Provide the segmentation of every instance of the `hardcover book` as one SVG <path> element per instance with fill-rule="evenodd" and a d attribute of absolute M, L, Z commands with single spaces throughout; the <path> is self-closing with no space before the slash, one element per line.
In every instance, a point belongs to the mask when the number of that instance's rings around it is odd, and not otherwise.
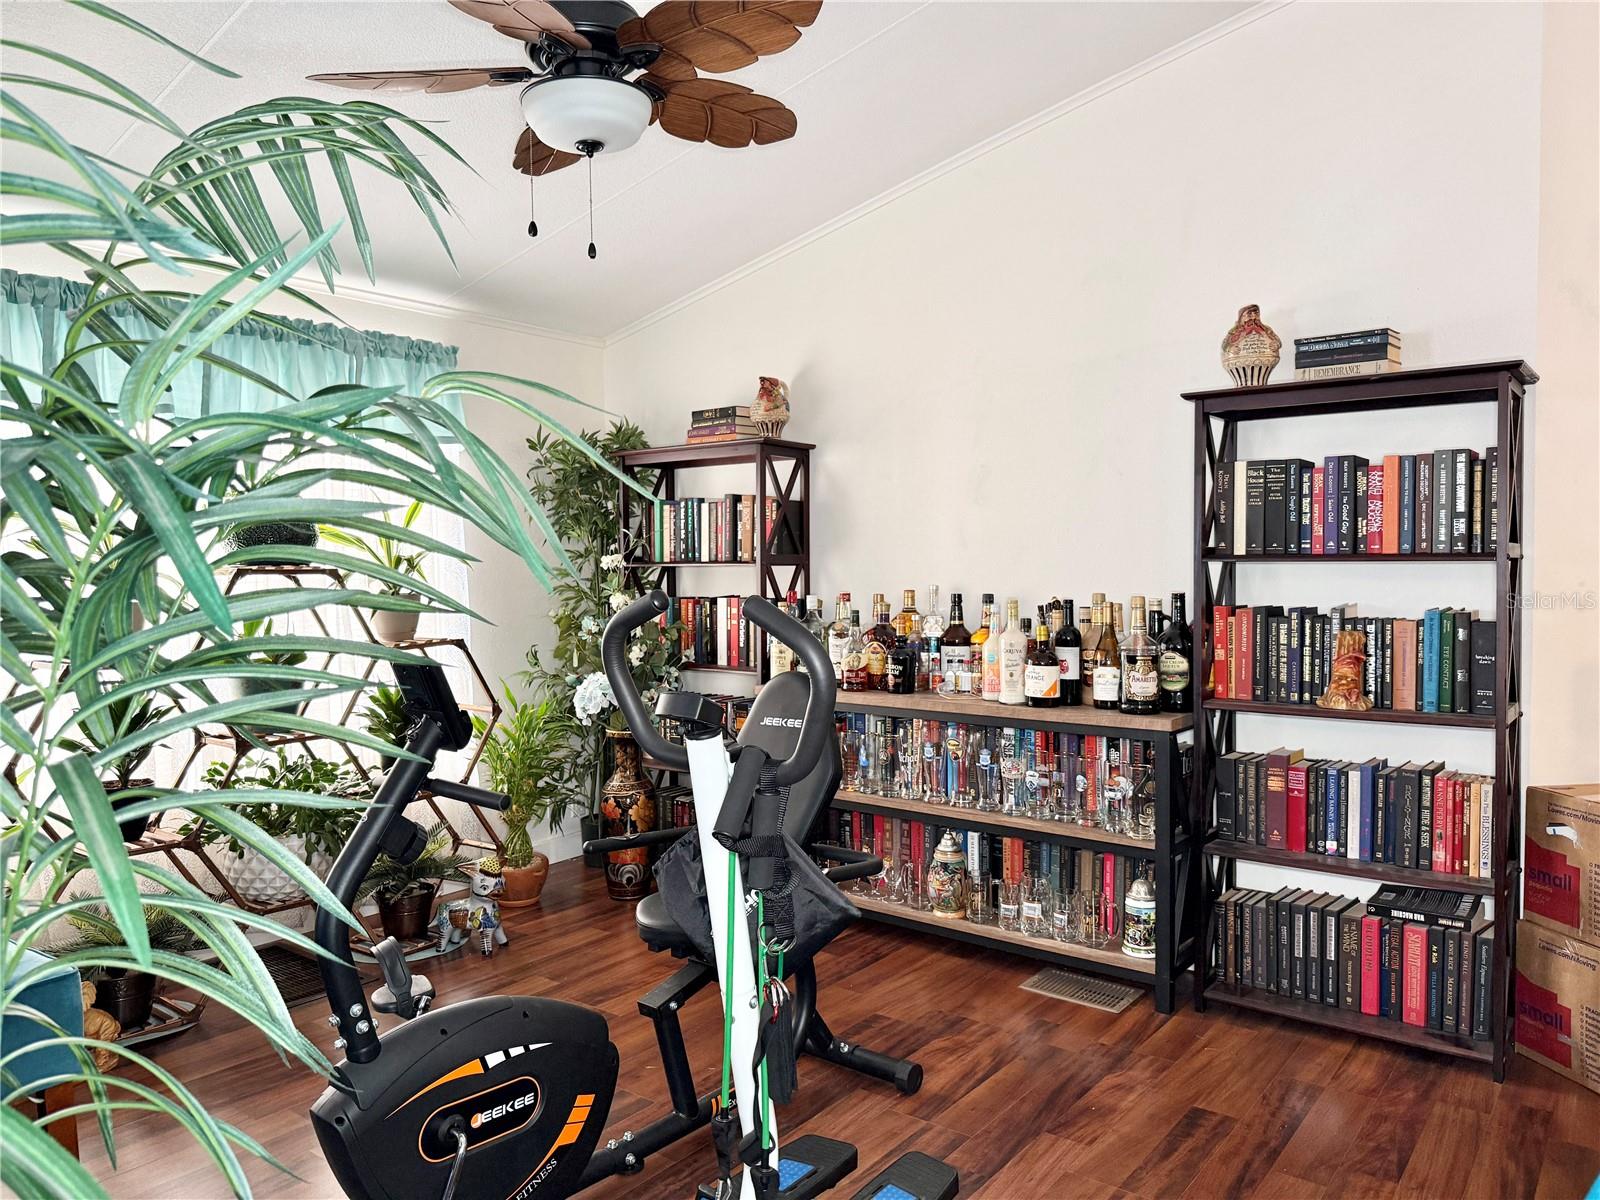
<path fill-rule="evenodd" d="M 1269 555 L 1283 555 L 1287 553 L 1288 507 L 1288 463 L 1283 460 L 1267 460 L 1263 468 L 1263 516 L 1262 553 Z"/>
<path fill-rule="evenodd" d="M 1380 1012 L 1380 945 L 1381 921 L 1377 916 L 1366 915 L 1361 918 L 1360 935 L 1359 1011 L 1370 1016 L 1378 1016 Z"/>
<path fill-rule="evenodd" d="M 1443 928 L 1432 926 L 1426 928 L 1427 963 L 1425 984 L 1426 1006 L 1426 1023 L 1429 1028 L 1442 1030 L 1443 986 Z"/>
<path fill-rule="evenodd" d="M 1265 522 L 1265 485 L 1267 464 L 1261 460 L 1250 460 L 1245 463 L 1244 509 L 1245 523 L 1245 553 L 1249 555 L 1260 555 L 1264 553 Z"/>
<path fill-rule="evenodd" d="M 1364 971 L 1363 944 L 1363 927 L 1366 917 L 1359 902 L 1354 901 L 1341 911 L 1339 917 L 1339 988 L 1338 1001 L 1341 1008 L 1350 1011 L 1367 1011 L 1363 1003 L 1362 982 Z"/>
<path fill-rule="evenodd" d="M 1470 671 L 1471 711 L 1474 715 L 1492 717 L 1496 710 L 1496 688 L 1495 684 L 1497 651 L 1497 623 L 1493 621 L 1473 620 L 1470 631 Z"/>
<path fill-rule="evenodd" d="M 1235 462 L 1218 463 L 1214 488 L 1214 545 L 1225 553 L 1233 553 L 1233 488 Z"/>
<path fill-rule="evenodd" d="M 1430 553 L 1432 545 L 1433 497 L 1433 462 L 1431 454 L 1415 455 L 1416 497 L 1414 519 L 1414 536 L 1415 552 L 1421 554 Z"/>
<path fill-rule="evenodd" d="M 1367 901 L 1366 911 L 1370 915 L 1458 928 L 1469 928 L 1481 905 L 1481 897 L 1461 892 L 1430 888 L 1384 885 Z"/>
<path fill-rule="evenodd" d="M 1425 998 L 1427 993 L 1426 982 L 1428 975 L 1427 960 L 1427 927 L 1417 923 L 1406 923 L 1403 928 L 1403 960 L 1402 999 L 1404 1023 L 1420 1027 L 1426 1023 Z"/>
<path fill-rule="evenodd" d="M 1454 615 L 1454 637 L 1452 659 L 1453 684 L 1452 691 L 1452 712 L 1464 714 L 1470 713 L 1472 704 L 1472 669 L 1471 632 L 1474 621 L 1472 614 L 1465 610 L 1457 610 Z"/>
<path fill-rule="evenodd" d="M 1368 465 L 1366 473 L 1365 551 L 1369 554 L 1384 554 L 1384 527 L 1385 505 L 1394 506 L 1398 497 L 1391 499 L 1386 498 L 1384 465 Z"/>

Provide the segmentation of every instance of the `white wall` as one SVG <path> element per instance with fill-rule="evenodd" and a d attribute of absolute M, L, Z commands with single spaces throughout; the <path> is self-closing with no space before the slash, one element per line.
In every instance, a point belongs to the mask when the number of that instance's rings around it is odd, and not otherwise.
<path fill-rule="evenodd" d="M 1560 333 L 1539 302 L 1560 308 L 1586 260 L 1566 261 L 1566 241 L 1540 249 L 1542 13 L 1537 6 L 1293 5 L 1239 27 L 967 160 L 606 345 L 607 403 L 643 423 L 655 441 L 679 440 L 691 406 L 747 401 L 761 372 L 790 380 L 795 414 L 790 436 L 815 442 L 814 592 L 863 594 L 915 585 L 1041 597 L 1164 592 L 1191 587 L 1192 416 L 1179 392 L 1225 384 L 1217 348 L 1239 305 L 1255 302 L 1283 338 L 1387 323 L 1402 331 L 1410 367 L 1502 358 L 1582 358 L 1577 314 Z M 1594 737 L 1600 649 L 1590 623 L 1532 612 L 1526 629 L 1540 652 L 1528 673 L 1531 729 L 1557 709 L 1527 781 L 1600 777 Z M 1408 615 L 1435 603 L 1493 608 L 1493 581 L 1482 566 L 1440 571 L 1351 565 L 1318 569 L 1241 567 L 1242 595 L 1324 604 L 1359 598 L 1368 612 Z M 1569 475 L 1529 479 L 1536 506 L 1529 565 L 1540 588 L 1594 586 L 1594 529 L 1537 517 L 1567 502 L 1566 477 L 1585 476 L 1578 513 L 1593 514 L 1594 387 L 1564 382 L 1544 386 L 1590 414 L 1581 439 L 1547 418 L 1531 426 L 1530 466 L 1558 458 Z M 1372 453 L 1492 442 L 1487 412 L 1441 427 L 1436 413 L 1251 428 L 1240 455 Z M 1242 745 L 1303 744 L 1309 754 L 1445 757 L 1470 770 L 1493 765 L 1487 736 L 1262 720 L 1240 727 Z M 1594 118 L 1567 115 L 1569 155 L 1587 131 L 1591 200 L 1566 199 L 1568 222 L 1588 227 L 1592 286 Z M 1564 156 L 1546 153 L 1544 188 L 1570 189 Z M 1593 87 L 1594 59 L 1581 66 L 1579 42 L 1568 71 Z"/>

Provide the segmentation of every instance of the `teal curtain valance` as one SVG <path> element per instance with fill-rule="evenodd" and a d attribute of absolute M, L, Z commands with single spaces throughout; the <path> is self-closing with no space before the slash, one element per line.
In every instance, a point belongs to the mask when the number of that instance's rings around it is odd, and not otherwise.
<path fill-rule="evenodd" d="M 268 378 L 301 399 L 335 383 L 396 384 L 407 394 L 417 394 L 430 376 L 456 368 L 458 348 L 395 334 L 291 318 L 268 321 L 248 317 L 214 344 L 213 353 Z M 0 269 L 0 350 L 8 358 L 47 373 L 62 357 L 66 333 L 88 297 L 88 285 L 71 280 Z M 173 384 L 170 410 L 184 419 L 219 413 L 266 411 L 286 402 L 281 397 L 215 365 L 196 364 Z M 126 367 L 116 355 L 105 350 L 80 359 L 103 395 L 115 395 Z M 154 337 L 160 330 L 130 303 L 115 304 L 110 312 L 131 337 Z M 460 397 L 445 398 L 457 417 L 461 415 Z"/>

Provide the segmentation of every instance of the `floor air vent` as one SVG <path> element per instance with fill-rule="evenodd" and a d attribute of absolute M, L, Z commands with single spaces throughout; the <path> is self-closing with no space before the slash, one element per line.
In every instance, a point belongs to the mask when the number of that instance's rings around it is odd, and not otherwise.
<path fill-rule="evenodd" d="M 1045 968 L 1020 985 L 1022 989 L 1061 1000 L 1114 1013 L 1122 1012 L 1141 996 L 1143 990 L 1136 987 L 1073 971 L 1056 968 Z"/>

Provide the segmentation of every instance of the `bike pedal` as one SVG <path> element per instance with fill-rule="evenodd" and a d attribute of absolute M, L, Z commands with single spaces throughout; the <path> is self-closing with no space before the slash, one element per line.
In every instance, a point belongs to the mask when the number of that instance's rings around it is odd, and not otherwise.
<path fill-rule="evenodd" d="M 911 1151 L 904 1154 L 854 1194 L 853 1200 L 952 1200 L 959 1193 L 959 1179 L 956 1170 L 942 1161 L 920 1152 Z"/>
<path fill-rule="evenodd" d="M 830 1190 L 855 1170 L 857 1163 L 857 1149 L 848 1143 L 815 1135 L 806 1135 L 783 1143 L 780 1150 L 779 1171 L 779 1200 L 809 1200 Z"/>

